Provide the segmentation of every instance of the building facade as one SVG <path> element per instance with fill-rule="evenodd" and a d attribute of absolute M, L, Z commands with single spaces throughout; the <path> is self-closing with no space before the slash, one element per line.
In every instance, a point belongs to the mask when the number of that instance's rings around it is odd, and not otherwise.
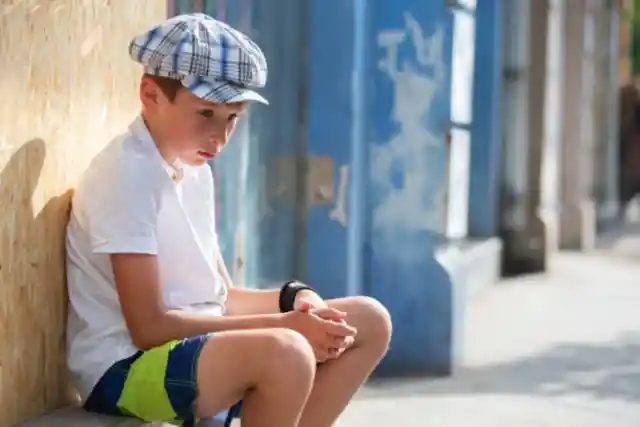
<path fill-rule="evenodd" d="M 444 2 L 339 0 L 262 2 L 257 0 L 231 1 L 174 2 L 173 13 L 202 11 L 249 32 L 264 49 L 271 66 L 266 94 L 272 105 L 251 110 L 248 123 L 213 166 L 216 175 L 222 244 L 227 262 L 233 266 L 235 281 L 248 286 L 267 287 L 296 276 L 310 282 L 327 297 L 361 294 L 377 297 L 389 307 L 396 325 L 391 352 L 380 369 L 381 373 L 420 372 L 449 373 L 457 358 L 466 302 L 478 289 L 497 280 L 500 246 L 498 238 L 499 127 L 500 103 L 493 94 L 500 89 L 500 2 L 467 0 Z"/>

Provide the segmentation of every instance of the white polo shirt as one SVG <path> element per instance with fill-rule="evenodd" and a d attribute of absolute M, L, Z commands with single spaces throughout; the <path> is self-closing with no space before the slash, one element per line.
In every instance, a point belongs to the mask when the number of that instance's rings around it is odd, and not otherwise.
<path fill-rule="evenodd" d="M 75 385 L 84 401 L 107 369 L 115 362 L 133 355 L 139 350 L 134 346 L 122 315 L 109 256 L 113 253 L 140 253 L 157 255 L 164 302 L 168 308 L 208 312 L 215 315 L 223 315 L 227 292 L 217 271 L 215 259 L 219 250 L 215 231 L 213 179 L 209 165 L 198 167 L 181 165 L 182 174 L 174 180 L 175 169 L 168 165 L 160 155 L 142 119 L 137 118 L 126 133 L 116 138 L 95 158 L 81 180 L 74 195 L 70 220 L 67 229 L 67 278 L 70 303 L 67 332 L 68 350 L 68 365 Z"/>

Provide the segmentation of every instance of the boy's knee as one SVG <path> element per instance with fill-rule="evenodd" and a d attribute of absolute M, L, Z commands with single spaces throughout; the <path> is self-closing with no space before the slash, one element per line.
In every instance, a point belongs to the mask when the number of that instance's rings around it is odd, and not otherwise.
<path fill-rule="evenodd" d="M 372 343 L 375 343 L 385 348 L 388 347 L 392 333 L 392 322 L 390 314 L 384 305 L 374 298 L 362 296 L 355 298 L 356 309 L 361 313 L 366 330 L 363 331 L 366 339 Z"/>
<path fill-rule="evenodd" d="M 285 375 L 290 376 L 295 374 L 301 377 L 301 380 L 305 378 L 312 382 L 315 375 L 316 361 L 312 347 L 304 336 L 297 332 L 289 329 L 282 328 L 269 330 L 268 350 L 265 359 L 272 367 L 276 375 Z"/>

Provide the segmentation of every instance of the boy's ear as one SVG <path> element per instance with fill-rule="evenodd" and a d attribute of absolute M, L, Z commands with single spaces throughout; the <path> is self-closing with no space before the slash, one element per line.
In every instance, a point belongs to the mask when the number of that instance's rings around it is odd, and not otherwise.
<path fill-rule="evenodd" d="M 151 79 L 145 76 L 141 80 L 139 89 L 140 95 L 140 99 L 143 105 L 148 108 L 154 108 L 158 103 L 161 95 L 161 91 L 157 84 Z"/>

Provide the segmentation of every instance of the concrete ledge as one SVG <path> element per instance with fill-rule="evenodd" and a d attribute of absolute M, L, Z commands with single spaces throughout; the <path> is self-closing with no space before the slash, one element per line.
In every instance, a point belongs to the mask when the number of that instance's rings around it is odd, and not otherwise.
<path fill-rule="evenodd" d="M 70 406 L 50 413 L 22 424 L 15 427 L 144 427 L 176 427 L 172 424 L 160 422 L 145 423 L 136 419 L 119 417 L 106 416 L 87 412 L 80 408 Z M 223 427 L 224 422 L 217 419 L 202 420 L 198 425 L 200 427 Z"/>
<path fill-rule="evenodd" d="M 447 270 L 451 276 L 454 284 L 457 297 L 464 300 L 475 297 L 490 286 L 495 284 L 500 280 L 502 249 L 502 241 L 496 237 L 479 241 L 464 241 L 451 244 L 436 252 L 436 258 Z"/>
<path fill-rule="evenodd" d="M 482 241 L 465 241 L 450 245 L 438 251 L 436 257 L 449 273 L 451 279 L 453 292 L 452 304 L 451 339 L 451 372 L 455 371 L 465 357 L 464 340 L 467 308 L 472 299 L 476 297 L 499 281 L 501 272 L 502 244 L 499 238 L 492 238 Z"/>
<path fill-rule="evenodd" d="M 389 259 L 374 256 L 373 263 L 386 264 L 385 269 L 379 269 L 374 282 L 380 285 L 374 288 L 373 296 L 381 300 L 389 309 L 395 325 L 390 350 L 376 372 L 376 376 L 385 377 L 429 376 L 446 376 L 452 373 L 461 358 L 466 307 L 471 299 L 489 286 L 497 282 L 500 272 L 501 243 L 497 238 L 484 241 L 447 243 L 437 246 L 429 257 L 417 263 L 411 262 L 390 264 Z"/>

